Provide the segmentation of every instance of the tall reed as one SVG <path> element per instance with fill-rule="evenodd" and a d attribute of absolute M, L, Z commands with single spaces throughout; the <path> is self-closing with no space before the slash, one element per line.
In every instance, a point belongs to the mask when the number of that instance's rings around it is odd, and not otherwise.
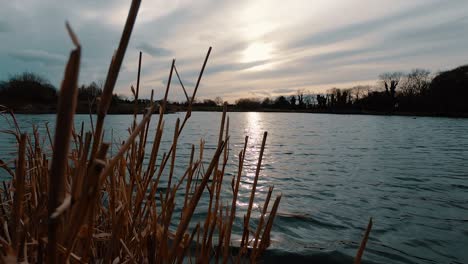
<path fill-rule="evenodd" d="M 180 263 L 184 261 L 202 263 L 210 262 L 256 262 L 270 244 L 270 235 L 281 198 L 277 196 L 270 208 L 273 186 L 269 189 L 258 224 L 251 223 L 251 214 L 256 196 L 256 186 L 260 173 L 267 135 L 265 131 L 249 200 L 249 205 L 242 226 L 241 241 L 238 252 L 233 254 L 231 238 L 237 215 L 237 202 L 248 141 L 247 137 L 239 154 L 238 171 L 232 179 L 232 195 L 224 202 L 221 193 L 227 193 L 224 174 L 229 158 L 229 121 L 226 104 L 223 110 L 217 146 L 213 156 L 204 162 L 204 142 L 200 143 L 198 156 L 192 144 L 190 158 L 184 173 L 176 177 L 175 166 L 180 163 L 177 156 L 178 141 L 191 115 L 192 108 L 211 50 L 211 46 L 207 53 L 191 96 L 189 96 L 176 67 L 176 60 L 172 61 L 164 97 L 159 106 L 152 102 L 139 122 L 137 122 L 138 98 L 140 91 L 141 52 L 139 58 L 136 90 L 132 88 L 135 100 L 134 120 L 130 127 L 130 134 L 113 156 L 108 153 L 111 143 L 103 141 L 104 124 L 114 88 L 137 15 L 140 4 L 140 0 L 133 0 L 118 48 L 111 60 L 102 96 L 99 101 L 96 124 L 91 131 L 85 132 L 83 123 L 78 131 L 74 126 L 74 115 L 77 98 L 77 85 L 81 54 L 80 42 L 67 23 L 67 29 L 75 48 L 71 51 L 60 90 L 55 133 L 51 133 L 46 123 L 48 142 L 42 142 L 36 128 L 31 135 L 23 134 L 12 114 L 15 129 L 10 131 L 18 140 L 18 155 L 15 170 L 11 169 L 4 161 L 0 162 L 0 168 L 6 170 L 13 180 L 4 183 L 1 189 L 0 216 L 0 250 L 3 254 L 1 261 L 5 263 L 25 262 L 38 263 L 85 263 L 89 262 L 116 263 Z M 174 70 L 183 90 L 189 106 L 184 118 L 176 122 L 172 143 L 168 151 L 162 154 L 161 143 L 165 128 L 165 113 Z M 195 223 L 194 214 L 203 198 L 209 205 L 202 220 Z M 151 117 L 155 111 L 159 113 L 155 127 L 150 124 Z M 154 138 L 149 146 L 148 134 L 151 129 L 155 129 Z M 167 176 L 167 188 L 160 188 L 163 176 Z M 177 206 L 181 206 L 180 218 L 173 216 Z M 205 170 L 204 163 L 209 164 Z M 147 144 L 150 150 L 147 154 Z"/>
<path fill-rule="evenodd" d="M 43 262 L 52 263 L 75 262 L 118 262 L 179 263 L 185 260 L 200 262 L 206 262 L 210 260 L 229 262 L 234 261 L 231 250 L 231 236 L 233 221 L 236 216 L 236 203 L 239 182 L 242 175 L 242 165 L 238 171 L 230 207 L 222 202 L 221 193 L 227 184 L 223 184 L 224 170 L 228 162 L 229 124 L 225 106 L 222 116 L 218 144 L 206 170 L 202 169 L 204 144 L 200 145 L 198 160 L 193 146 L 190 161 L 183 175 L 176 178 L 174 169 L 177 162 L 178 139 L 191 116 L 191 108 L 197 93 L 211 50 L 207 53 L 191 97 L 187 93 L 173 59 L 163 101 L 158 105 L 151 103 L 142 119 L 137 123 L 137 108 L 135 106 L 134 120 L 128 137 L 113 156 L 108 155 L 109 143 L 103 141 L 104 122 L 114 87 L 141 1 L 133 0 L 119 46 L 111 61 L 103 93 L 99 101 L 95 129 L 89 132 L 84 131 L 83 126 L 78 132 L 74 127 L 74 115 L 77 98 L 77 85 L 82 45 L 67 23 L 67 29 L 75 47 L 70 54 L 60 92 L 55 133 L 49 133 L 50 144 L 40 143 L 39 136 L 35 131 L 35 138 L 20 133 L 19 127 L 12 133 L 17 136 L 19 145 L 17 167 L 13 173 L 14 179 L 3 188 L 0 219 L 4 228 L 0 232 L 0 240 L 5 262 Z M 168 151 L 161 156 L 161 141 L 164 131 L 164 123 L 167 100 L 174 70 L 186 95 L 189 107 L 183 120 L 177 120 L 172 143 Z M 150 148 L 149 159 L 145 160 L 151 116 L 157 108 L 159 113 L 154 141 Z M 203 221 L 193 229 L 193 216 L 202 199 L 206 199 L 210 205 Z M 254 243 L 246 237 L 238 254 L 240 259 L 247 260 L 247 255 L 258 256 L 265 249 L 255 246 L 250 253 L 245 249 Z M 247 221 L 243 226 L 245 235 L 255 230 L 256 243 L 271 230 L 260 226 L 256 229 Z M 140 70 L 142 57 L 140 52 L 136 91 L 132 86 L 136 106 L 140 89 Z M 168 169 L 167 187 L 161 191 L 160 182 Z M 275 216 L 276 210 L 269 212 L 265 207 L 263 213 L 271 222 Z M 178 204 L 184 205 L 179 219 L 173 215 Z M 255 186 L 251 194 L 249 212 L 255 196 Z M 193 178 L 202 172 L 200 182 Z M 47 149 L 52 149 L 52 155 L 46 155 Z M 244 147 L 241 163 L 246 153 Z M 262 153 L 265 146 L 264 138 Z"/>

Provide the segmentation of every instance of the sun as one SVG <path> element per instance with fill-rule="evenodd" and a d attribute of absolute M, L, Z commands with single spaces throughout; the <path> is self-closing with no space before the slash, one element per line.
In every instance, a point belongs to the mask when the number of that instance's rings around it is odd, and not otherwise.
<path fill-rule="evenodd" d="M 262 42 L 255 42 L 251 44 L 242 52 L 242 58 L 241 62 L 246 63 L 254 62 L 258 61 L 262 61 L 271 59 L 273 50 L 273 46 L 271 44 Z"/>

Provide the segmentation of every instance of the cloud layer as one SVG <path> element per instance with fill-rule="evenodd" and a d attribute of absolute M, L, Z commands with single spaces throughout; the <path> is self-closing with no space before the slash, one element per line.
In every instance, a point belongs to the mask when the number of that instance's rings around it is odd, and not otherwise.
<path fill-rule="evenodd" d="M 143 52 L 142 95 L 147 96 L 153 88 L 160 97 L 167 79 L 171 61 L 174 57 L 185 86 L 192 88 L 208 47 L 214 47 L 200 91 L 200 97 L 207 98 L 219 96 L 231 101 L 239 97 L 264 96 L 292 93 L 299 89 L 321 91 L 335 86 L 343 87 L 361 83 L 374 83 L 379 73 L 387 71 L 406 71 L 420 66 L 435 72 L 468 63 L 468 35 L 465 31 L 468 26 L 468 1 L 452 0 L 377 1 L 373 0 L 258 1 L 216 1 L 212 0 L 190 1 L 158 1 L 142 1 L 139 15 L 117 84 L 116 92 L 129 95 L 129 87 L 136 82 L 139 50 Z M 80 83 L 103 80 L 112 55 L 117 46 L 130 2 L 123 0 L 83 1 L 27 0 L 3 2 L 0 17 L 0 80 L 20 71 L 32 71 L 41 74 L 58 86 L 62 77 L 65 61 L 72 46 L 63 27 L 67 19 L 77 33 L 83 46 L 83 60 Z M 171 96 L 172 100 L 182 100 L 182 90 L 176 88 Z"/>

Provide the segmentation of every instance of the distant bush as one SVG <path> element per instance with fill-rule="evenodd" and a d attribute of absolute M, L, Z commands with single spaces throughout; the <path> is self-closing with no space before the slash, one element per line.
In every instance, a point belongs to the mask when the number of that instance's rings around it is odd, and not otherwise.
<path fill-rule="evenodd" d="M 441 112 L 468 112 L 468 65 L 462 66 L 455 69 L 438 74 L 432 81 L 429 87 L 428 96 L 429 94 L 432 106 L 437 110 Z"/>
<path fill-rule="evenodd" d="M 0 83 L 0 102 L 6 105 L 31 104 L 35 104 L 39 103 L 44 104 L 52 104 L 56 102 L 57 98 L 57 90 L 48 80 L 34 73 L 24 72 L 24 73 L 11 76 L 8 80 Z"/>
<path fill-rule="evenodd" d="M 261 104 L 260 100 L 259 100 L 255 98 L 242 98 L 237 100 L 236 101 L 236 106 L 239 108 L 243 109 L 247 109 L 251 110 L 254 109 L 258 109 L 260 108 L 262 104 Z"/>
<path fill-rule="evenodd" d="M 277 108 L 286 108 L 290 107 L 290 102 L 285 98 L 287 97 L 281 96 L 280 96 L 276 98 L 274 102 L 274 106 Z"/>
<path fill-rule="evenodd" d="M 101 96 L 102 92 L 102 88 L 95 82 L 93 82 L 88 85 L 82 85 L 78 90 L 78 100 L 81 101 L 86 101 L 95 99 L 97 97 Z"/>
<path fill-rule="evenodd" d="M 209 106 L 213 107 L 217 106 L 217 104 L 214 100 L 208 99 L 204 99 L 203 101 L 203 105 L 205 106 Z"/>

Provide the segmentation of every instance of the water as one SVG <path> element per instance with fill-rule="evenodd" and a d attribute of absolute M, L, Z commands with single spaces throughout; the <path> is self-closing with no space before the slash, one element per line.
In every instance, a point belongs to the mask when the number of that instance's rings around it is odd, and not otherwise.
<path fill-rule="evenodd" d="M 295 261 L 329 263 L 351 263 L 369 218 L 373 216 L 374 224 L 363 259 L 369 263 L 468 263 L 468 119 L 417 117 L 343 115 L 288 113 L 252 113 L 230 113 L 230 162 L 236 164 L 246 135 L 250 136 L 239 204 L 241 209 L 236 223 L 240 226 L 240 218 L 247 205 L 247 193 L 254 174 L 263 132 L 268 131 L 267 147 L 258 186 L 260 198 L 264 197 L 270 185 L 275 185 L 274 196 L 282 192 L 280 208 L 272 233 L 272 245 L 265 256 L 265 262 Z M 180 140 L 178 152 L 182 160 L 188 160 L 191 143 L 198 144 L 200 138 L 206 139 L 207 157 L 211 157 L 217 142 L 221 113 L 195 112 L 192 116 Z M 112 137 L 116 143 L 126 138 L 132 117 L 124 115 L 107 116 L 106 125 L 106 139 Z M 51 115 L 17 115 L 18 121 L 24 129 L 30 129 L 32 123 L 41 125 L 41 131 L 46 120 L 53 129 L 55 117 Z M 0 158 L 10 162 L 14 157 L 14 140 L 12 136 L 0 134 Z M 163 143 L 167 151 L 176 117 L 183 118 L 184 113 L 167 115 L 166 130 Z M 89 115 L 78 115 L 75 120 L 78 128 L 81 121 L 89 122 Z M 230 183 L 236 167 L 231 165 L 227 174 L 226 184 Z M 1 121 L 0 130 L 9 128 L 8 123 Z M 179 177 L 184 167 L 180 166 L 177 172 Z M 152 124 L 156 123 L 157 116 L 152 119 Z M 118 146 L 112 146 L 114 154 Z"/>

